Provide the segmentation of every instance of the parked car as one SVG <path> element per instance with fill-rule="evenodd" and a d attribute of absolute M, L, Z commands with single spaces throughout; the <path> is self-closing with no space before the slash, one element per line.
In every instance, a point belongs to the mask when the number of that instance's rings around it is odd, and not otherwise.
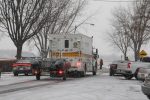
<path fill-rule="evenodd" d="M 138 68 L 137 72 L 137 76 L 136 79 L 138 80 L 142 80 L 143 82 L 148 75 L 149 73 L 150 75 L 150 68 Z"/>
<path fill-rule="evenodd" d="M 109 74 L 110 72 L 110 76 L 112 76 L 116 74 L 118 74 L 125 75 L 123 74 L 128 72 L 128 67 L 130 63 L 130 61 L 126 61 L 118 60 L 117 61 L 113 61 L 110 65 L 110 70 Z"/>
<path fill-rule="evenodd" d="M 141 87 L 143 93 L 150 99 L 150 73 L 145 79 L 144 83 Z"/>
<path fill-rule="evenodd" d="M 141 61 L 131 62 L 129 68 L 129 73 L 125 73 L 124 76 L 126 79 L 132 79 L 132 77 L 136 77 L 134 78 L 138 79 L 137 76 L 139 68 L 150 68 L 150 57 L 145 57 L 141 59 L 139 60 Z"/>
<path fill-rule="evenodd" d="M 14 76 L 18 76 L 18 74 L 23 74 L 28 75 L 29 74 L 33 74 L 32 70 L 35 66 L 39 66 L 39 61 L 38 60 L 30 59 L 26 59 L 24 60 L 19 60 L 15 63 L 12 65 L 13 69 L 13 72 Z"/>

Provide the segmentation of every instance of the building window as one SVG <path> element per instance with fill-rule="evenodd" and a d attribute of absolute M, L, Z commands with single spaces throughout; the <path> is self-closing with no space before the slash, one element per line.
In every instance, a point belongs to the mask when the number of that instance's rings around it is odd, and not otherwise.
<path fill-rule="evenodd" d="M 65 40 L 65 48 L 69 48 L 69 40 Z"/>

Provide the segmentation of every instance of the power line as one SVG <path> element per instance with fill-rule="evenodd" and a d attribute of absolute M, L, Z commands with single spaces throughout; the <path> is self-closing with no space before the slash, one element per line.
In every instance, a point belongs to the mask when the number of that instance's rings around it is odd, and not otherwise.
<path fill-rule="evenodd" d="M 131 0 L 133 1 L 129 0 L 93 0 L 96 1 L 109 2 L 139 2 L 139 0 Z"/>

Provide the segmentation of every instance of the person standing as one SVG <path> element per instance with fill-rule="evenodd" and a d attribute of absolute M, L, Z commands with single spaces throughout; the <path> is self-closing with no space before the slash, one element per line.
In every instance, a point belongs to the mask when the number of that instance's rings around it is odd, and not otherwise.
<path fill-rule="evenodd" d="M 2 68 L 0 66 L 0 79 L 1 77 Z"/>
<path fill-rule="evenodd" d="M 102 69 L 103 63 L 103 59 L 100 59 L 100 69 Z"/>

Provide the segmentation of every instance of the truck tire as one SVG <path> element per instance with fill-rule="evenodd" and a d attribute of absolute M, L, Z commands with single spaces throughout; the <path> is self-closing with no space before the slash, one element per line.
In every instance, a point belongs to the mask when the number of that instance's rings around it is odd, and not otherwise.
<path fill-rule="evenodd" d="M 124 75 L 125 79 L 130 80 L 133 78 L 133 75 L 129 74 L 125 74 L 127 75 Z"/>
<path fill-rule="evenodd" d="M 134 77 L 137 79 L 135 80 L 139 80 L 138 77 L 139 68 L 137 68 L 134 74 Z"/>
<path fill-rule="evenodd" d="M 147 98 L 150 99 L 150 95 L 147 95 Z"/>
<path fill-rule="evenodd" d="M 16 72 L 14 72 L 14 76 L 18 76 L 18 73 Z"/>
<path fill-rule="evenodd" d="M 25 73 L 25 76 L 28 76 L 28 73 Z"/>
<path fill-rule="evenodd" d="M 96 75 L 96 73 L 97 72 L 93 71 L 93 75 Z"/>
<path fill-rule="evenodd" d="M 83 71 L 79 73 L 81 74 L 80 75 L 81 77 L 85 77 L 85 72 Z"/>
<path fill-rule="evenodd" d="M 36 80 L 40 80 L 40 75 L 38 73 L 36 76 Z"/>
<path fill-rule="evenodd" d="M 86 65 L 85 63 L 84 71 L 83 71 L 79 73 L 78 72 L 78 76 L 80 74 L 81 77 L 85 77 L 87 69 L 86 66 Z"/>
<path fill-rule="evenodd" d="M 114 72 L 113 69 L 110 69 L 109 75 L 112 76 L 114 76 Z"/>
<path fill-rule="evenodd" d="M 66 80 L 66 77 L 63 77 L 63 80 Z"/>
<path fill-rule="evenodd" d="M 66 72 L 63 76 L 63 80 L 66 80 Z"/>
<path fill-rule="evenodd" d="M 93 73 L 92 71 L 93 75 L 96 75 L 97 71 L 97 63 L 95 63 L 95 69 L 93 65 Z"/>
<path fill-rule="evenodd" d="M 65 68 L 63 76 L 63 80 L 66 80 L 67 74 L 67 70 Z"/>
<path fill-rule="evenodd" d="M 136 73 L 135 75 L 134 75 L 134 76 L 136 80 L 139 80 Z"/>

